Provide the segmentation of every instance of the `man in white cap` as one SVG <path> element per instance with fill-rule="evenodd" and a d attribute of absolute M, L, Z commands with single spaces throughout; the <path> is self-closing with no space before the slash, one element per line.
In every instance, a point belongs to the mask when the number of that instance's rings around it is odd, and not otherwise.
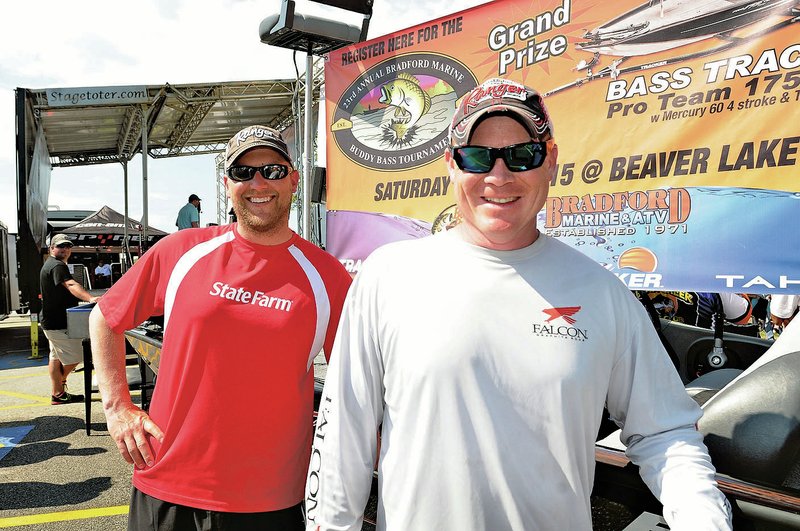
<path fill-rule="evenodd" d="M 689 398 L 643 307 L 617 278 L 583 254 L 537 230 L 537 216 L 545 203 L 558 158 L 552 122 L 537 91 L 505 79 L 490 79 L 464 96 L 454 115 L 445 155 L 461 222 L 452 229 L 429 237 L 384 245 L 366 259 L 348 295 L 325 384 L 306 486 L 307 530 L 360 529 L 378 456 L 378 530 L 400 531 L 419 529 L 519 530 L 523 529 L 589 531 L 592 527 L 590 501 L 595 465 L 595 442 L 605 405 L 620 426 L 630 459 L 640 467 L 642 477 L 664 505 L 665 518 L 674 531 L 730 530 L 729 505 L 714 481 L 715 471 L 695 425 L 702 410 Z M 380 456 L 375 434 L 381 428 Z"/>
<path fill-rule="evenodd" d="M 51 404 L 58 405 L 84 401 L 84 395 L 69 393 L 66 389 L 67 377 L 83 359 L 83 351 L 81 339 L 69 338 L 67 334 L 67 309 L 77 306 L 80 301 L 93 302 L 99 300 L 82 287 L 71 275 L 67 263 L 72 251 L 73 244 L 65 234 L 56 234 L 51 240 L 49 247 L 49 257 L 45 262 L 40 272 L 40 287 L 42 299 L 42 309 L 41 326 L 50 345 L 49 364 L 49 373 L 51 381 Z"/>
<path fill-rule="evenodd" d="M 229 140 L 225 154 L 225 183 L 238 223 L 175 232 L 152 247 L 104 296 L 90 317 L 91 340 L 108 427 L 124 459 L 135 465 L 128 529 L 132 530 L 257 529 L 289 531 L 303 529 L 302 499 L 312 434 L 313 408 L 313 359 L 322 349 L 329 354 L 350 277 L 338 260 L 295 234 L 288 226 L 290 206 L 299 178 L 280 132 L 265 126 L 250 126 Z M 123 332 L 154 315 L 163 315 L 164 331 L 157 381 L 148 414 L 132 404 L 125 377 Z"/>

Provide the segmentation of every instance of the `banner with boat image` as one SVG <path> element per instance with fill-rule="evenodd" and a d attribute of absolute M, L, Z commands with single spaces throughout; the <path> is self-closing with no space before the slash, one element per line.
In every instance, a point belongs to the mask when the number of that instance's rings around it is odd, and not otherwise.
<path fill-rule="evenodd" d="M 420 237 L 445 228 L 458 217 L 443 156 L 447 143 L 447 129 L 459 98 L 486 78 L 507 77 L 543 92 L 554 122 L 560 160 L 545 209 L 539 214 L 539 229 L 576 247 L 619 276 L 631 289 L 800 293 L 800 57 L 800 0 L 704 1 L 498 0 L 329 53 L 325 67 L 327 146 L 327 246 L 354 274 L 372 250 L 391 240 Z"/>

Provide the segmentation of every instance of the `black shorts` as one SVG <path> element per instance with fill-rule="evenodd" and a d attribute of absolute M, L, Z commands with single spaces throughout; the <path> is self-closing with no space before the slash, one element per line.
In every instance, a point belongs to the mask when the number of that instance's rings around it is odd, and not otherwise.
<path fill-rule="evenodd" d="M 208 531 L 252 530 L 275 531 L 304 531 L 304 516 L 301 503 L 283 510 L 255 513 L 235 513 L 204 510 L 162 501 L 145 494 L 133 486 L 128 519 L 128 531 Z"/>

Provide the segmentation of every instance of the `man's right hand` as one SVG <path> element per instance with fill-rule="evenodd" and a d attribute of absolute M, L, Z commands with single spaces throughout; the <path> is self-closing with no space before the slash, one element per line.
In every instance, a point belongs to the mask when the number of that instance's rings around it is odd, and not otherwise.
<path fill-rule="evenodd" d="M 114 440 L 122 456 L 128 463 L 133 464 L 139 469 L 143 469 L 154 464 L 153 450 L 150 444 L 148 435 L 163 443 L 164 435 L 162 431 L 150 417 L 141 409 L 129 402 L 127 405 L 113 410 L 106 410 L 107 425 L 111 436 Z"/>

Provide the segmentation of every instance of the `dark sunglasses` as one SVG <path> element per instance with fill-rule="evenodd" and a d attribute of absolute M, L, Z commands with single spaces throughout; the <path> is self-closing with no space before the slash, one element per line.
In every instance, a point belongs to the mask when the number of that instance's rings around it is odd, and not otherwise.
<path fill-rule="evenodd" d="M 451 148 L 454 159 L 457 165 L 461 170 L 471 173 L 486 173 L 490 171 L 497 158 L 502 158 L 508 169 L 513 172 L 527 171 L 540 167 L 544 162 L 547 152 L 547 142 L 530 141 L 528 142 L 497 148 L 478 146 L 465 146 Z"/>
<path fill-rule="evenodd" d="M 56 245 L 57 248 L 62 248 L 60 249 L 67 248 L 71 248 L 72 246 L 72 244 L 68 243 L 64 243 Z"/>
<path fill-rule="evenodd" d="M 267 164 L 267 165 L 255 167 L 254 166 L 236 165 L 231 166 L 228 171 L 228 177 L 237 182 L 242 182 L 252 180 L 257 172 L 260 172 L 263 178 L 267 180 L 279 180 L 285 178 L 290 172 L 290 168 L 283 164 Z"/>

